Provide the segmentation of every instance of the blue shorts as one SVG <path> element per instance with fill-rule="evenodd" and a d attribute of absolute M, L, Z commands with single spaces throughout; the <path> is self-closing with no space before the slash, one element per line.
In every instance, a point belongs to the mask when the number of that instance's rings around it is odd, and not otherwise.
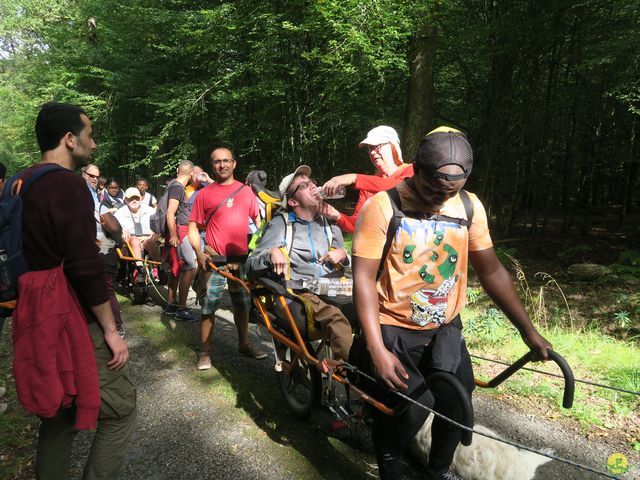
<path fill-rule="evenodd" d="M 213 271 L 207 282 L 206 287 L 206 294 L 200 298 L 201 312 L 202 315 L 211 315 L 218 309 L 224 288 L 227 283 L 227 279 L 223 276 Z M 235 311 L 249 311 L 251 303 L 249 295 L 239 283 L 234 281 L 228 281 L 228 288 L 233 307 Z M 244 267 L 240 268 L 240 277 L 244 277 Z"/>

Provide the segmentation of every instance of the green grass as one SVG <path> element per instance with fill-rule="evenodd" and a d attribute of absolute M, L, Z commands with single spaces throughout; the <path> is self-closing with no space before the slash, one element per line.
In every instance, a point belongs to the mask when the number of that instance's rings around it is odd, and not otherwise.
<path fill-rule="evenodd" d="M 572 332 L 556 327 L 538 330 L 553 346 L 554 350 L 565 358 L 573 370 L 575 378 L 587 380 L 636 392 L 640 391 L 640 350 L 634 343 L 613 338 L 595 330 Z M 515 395 L 543 400 L 548 404 L 557 406 L 562 415 L 577 419 L 585 428 L 596 425 L 613 428 L 636 415 L 640 405 L 640 397 L 633 395 L 576 383 L 574 407 L 568 411 L 561 408 L 563 380 L 530 372 L 520 371 L 497 388 L 496 394 Z M 501 313 L 473 306 L 464 311 L 465 337 L 471 353 L 512 363 L 528 351 L 516 330 Z M 501 366 L 496 370 L 489 371 L 492 365 L 485 361 L 477 360 L 474 367 L 479 378 L 487 380 L 506 367 Z M 533 364 L 528 367 L 560 374 L 560 372 L 553 362 L 542 364 Z"/>
<path fill-rule="evenodd" d="M 348 233 L 344 233 L 343 235 L 344 239 L 344 247 L 346 251 L 350 254 L 351 254 L 352 246 L 353 235 Z"/>
<path fill-rule="evenodd" d="M 6 387 L 7 393 L 0 399 L 0 403 L 7 404 L 8 408 L 4 413 L 0 413 L 0 480 L 29 478 L 32 471 L 32 465 L 35 455 L 35 446 L 38 424 L 36 417 L 28 414 L 19 404 L 11 371 L 11 325 L 5 324 L 0 341 L 0 386 Z"/>

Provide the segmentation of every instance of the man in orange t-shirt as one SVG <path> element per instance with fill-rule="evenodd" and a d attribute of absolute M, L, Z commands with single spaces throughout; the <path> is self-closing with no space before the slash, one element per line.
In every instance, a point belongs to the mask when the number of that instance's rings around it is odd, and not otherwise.
<path fill-rule="evenodd" d="M 509 274 L 497 258 L 493 249 L 484 208 L 475 195 L 461 191 L 472 168 L 472 150 L 464 135 L 455 129 L 440 127 L 423 138 L 414 165 L 415 176 L 397 185 L 397 194 L 382 192 L 372 197 L 363 207 L 357 222 L 353 243 L 354 294 L 356 307 L 375 374 L 389 389 L 401 391 L 448 417 L 461 422 L 462 412 L 456 393 L 440 381 L 425 391 L 424 378 L 434 370 L 453 373 L 471 394 L 474 382 L 469 354 L 462 337 L 460 313 L 466 302 L 467 268 L 470 261 L 485 290 L 518 329 L 524 341 L 542 360 L 546 360 L 549 343 L 536 331 L 522 305 Z M 412 404 L 395 417 L 376 412 L 372 432 L 381 479 L 402 478 L 401 455 L 426 419 L 428 412 Z M 424 479 L 458 479 L 449 468 L 461 436 L 461 430 L 436 416 L 432 429 L 432 445 Z M 401 215 L 391 241 L 387 244 L 388 229 L 395 212 L 391 197 Z M 467 215 L 464 197 L 474 213 Z M 397 397 L 390 395 L 388 401 L 397 403 Z"/>

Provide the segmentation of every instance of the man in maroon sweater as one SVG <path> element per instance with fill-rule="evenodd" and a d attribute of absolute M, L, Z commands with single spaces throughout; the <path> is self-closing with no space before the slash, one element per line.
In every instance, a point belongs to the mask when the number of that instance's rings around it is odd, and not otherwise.
<path fill-rule="evenodd" d="M 136 414 L 136 398 L 135 389 L 124 368 L 129 356 L 127 344 L 117 331 L 113 312 L 109 302 L 104 263 L 96 243 L 96 221 L 93 201 L 82 177 L 73 173 L 75 169 L 89 164 L 96 145 L 92 137 L 91 122 L 83 110 L 73 105 L 56 103 L 43 104 L 36 121 L 35 132 L 42 153 L 41 162 L 24 171 L 23 179 L 46 164 L 55 163 L 65 168 L 45 174 L 23 196 L 23 229 L 24 251 L 31 271 L 48 270 L 63 265 L 64 274 L 73 288 L 84 311 L 96 358 L 102 403 L 98 414 L 98 425 L 82 478 L 117 479 L 134 425 Z M 40 479 L 69 478 L 71 444 L 77 431 L 74 426 L 76 407 L 61 409 L 54 418 L 41 419 L 35 475 Z"/>

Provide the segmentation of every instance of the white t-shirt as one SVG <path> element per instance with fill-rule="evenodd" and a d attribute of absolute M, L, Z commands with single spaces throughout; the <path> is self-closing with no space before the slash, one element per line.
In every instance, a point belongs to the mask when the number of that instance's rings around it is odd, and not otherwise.
<path fill-rule="evenodd" d="M 157 204 L 157 200 L 151 193 L 147 192 L 146 192 L 144 196 L 145 197 L 141 199 L 141 204 L 154 208 L 153 205 Z"/>
<path fill-rule="evenodd" d="M 114 215 L 119 222 L 123 230 L 128 232 L 131 235 L 135 235 L 135 223 L 140 223 L 142 228 L 142 235 L 151 235 L 153 233 L 150 227 L 150 217 L 155 213 L 155 209 L 146 205 L 141 205 L 139 209 L 134 215 L 126 205 L 116 211 Z"/>

